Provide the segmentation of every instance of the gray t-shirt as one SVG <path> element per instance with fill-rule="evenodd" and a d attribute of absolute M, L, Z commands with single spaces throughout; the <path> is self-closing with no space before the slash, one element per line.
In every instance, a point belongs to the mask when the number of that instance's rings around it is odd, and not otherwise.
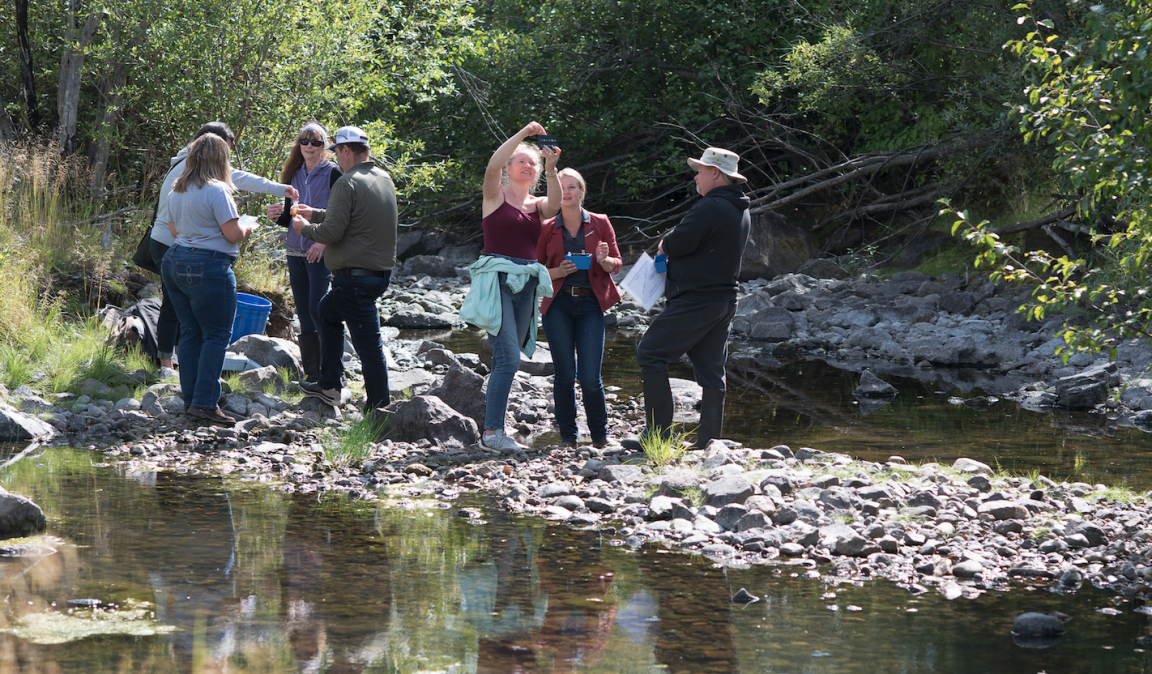
<path fill-rule="evenodd" d="M 229 242 L 224 236 L 220 228 L 224 222 L 240 217 L 228 186 L 219 182 L 210 182 L 201 187 L 192 186 L 184 193 L 173 191 L 168 195 L 168 207 L 170 216 L 175 225 L 177 236 L 174 244 L 191 248 L 201 248 L 224 253 L 234 256 L 238 255 L 238 244 Z"/>

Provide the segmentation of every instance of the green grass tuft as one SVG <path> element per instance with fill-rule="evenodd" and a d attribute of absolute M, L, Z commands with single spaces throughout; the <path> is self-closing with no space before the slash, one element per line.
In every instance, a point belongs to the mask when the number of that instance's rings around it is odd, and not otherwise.
<path fill-rule="evenodd" d="M 387 424 L 387 420 L 381 421 L 373 415 L 369 415 L 345 429 L 329 432 L 321 441 L 325 459 L 338 468 L 357 464 L 371 457 L 375 449 L 374 444 Z"/>
<path fill-rule="evenodd" d="M 642 434 L 640 441 L 642 449 L 650 464 L 658 467 L 675 463 L 685 452 L 684 435 L 676 433 L 672 428 L 664 432 L 650 433 L 646 432 Z"/>

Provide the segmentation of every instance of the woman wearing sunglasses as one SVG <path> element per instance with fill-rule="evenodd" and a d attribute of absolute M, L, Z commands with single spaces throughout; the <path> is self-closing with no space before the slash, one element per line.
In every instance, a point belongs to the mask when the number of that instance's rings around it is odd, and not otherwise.
<path fill-rule="evenodd" d="M 323 258 L 325 246 L 297 234 L 291 227 L 291 200 L 285 199 L 284 204 L 271 204 L 267 210 L 268 217 L 287 229 L 286 250 L 289 278 L 300 326 L 299 344 L 305 381 L 318 382 L 320 365 L 320 353 L 318 303 L 330 287 L 331 273 L 325 266 Z M 297 189 L 300 203 L 319 209 L 327 209 L 331 187 L 342 174 L 338 166 L 328 159 L 326 129 L 314 120 L 303 126 L 284 165 L 281 180 Z"/>

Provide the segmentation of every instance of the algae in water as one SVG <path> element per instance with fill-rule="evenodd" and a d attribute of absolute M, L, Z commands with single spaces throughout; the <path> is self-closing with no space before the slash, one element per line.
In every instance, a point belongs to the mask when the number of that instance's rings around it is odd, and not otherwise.
<path fill-rule="evenodd" d="M 18 616 L 13 619 L 14 626 L 0 630 L 37 644 L 59 644 L 99 635 L 114 635 L 147 636 L 174 632 L 178 628 L 157 622 L 149 602 L 128 600 L 125 606 L 105 608 L 72 608 L 66 612 L 49 611 Z"/>

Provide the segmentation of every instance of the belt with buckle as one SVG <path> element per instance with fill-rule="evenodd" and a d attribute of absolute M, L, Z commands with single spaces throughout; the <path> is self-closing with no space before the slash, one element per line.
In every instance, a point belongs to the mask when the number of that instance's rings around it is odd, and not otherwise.
<path fill-rule="evenodd" d="M 569 286 L 561 289 L 561 292 L 577 297 L 593 297 L 594 295 L 591 289 L 587 288 Z"/>
<path fill-rule="evenodd" d="M 379 277 L 386 277 L 390 276 L 391 270 L 381 271 L 356 268 L 346 268 L 342 269 L 332 270 L 333 276 L 356 276 Z"/>

